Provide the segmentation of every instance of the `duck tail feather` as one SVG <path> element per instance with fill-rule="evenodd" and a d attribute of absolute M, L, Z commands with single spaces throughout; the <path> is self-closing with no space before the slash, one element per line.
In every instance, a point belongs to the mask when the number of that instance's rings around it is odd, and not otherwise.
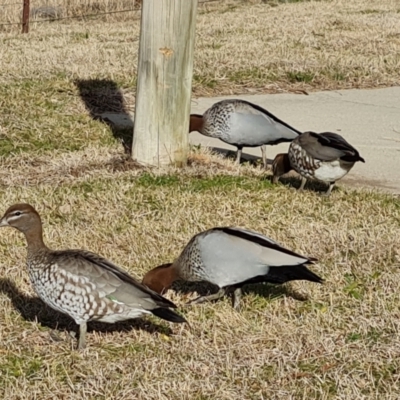
<path fill-rule="evenodd" d="M 166 308 L 157 308 L 150 311 L 155 315 L 160 318 L 171 322 L 180 323 L 187 323 L 186 319 L 174 311 L 170 309 Z"/>
<path fill-rule="evenodd" d="M 274 267 L 270 267 L 267 275 L 263 276 L 266 282 L 275 283 L 283 283 L 294 280 L 305 280 L 318 283 L 322 283 L 325 281 L 323 279 L 310 270 L 304 265 L 299 265 L 297 266 L 288 266 Z"/>

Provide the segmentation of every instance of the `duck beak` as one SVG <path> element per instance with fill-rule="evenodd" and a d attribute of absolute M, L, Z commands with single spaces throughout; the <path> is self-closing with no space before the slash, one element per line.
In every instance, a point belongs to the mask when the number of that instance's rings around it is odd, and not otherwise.
<path fill-rule="evenodd" d="M 0 221 L 0 227 L 2 227 L 9 226 L 9 225 L 8 221 L 4 218 L 3 217 Z"/>

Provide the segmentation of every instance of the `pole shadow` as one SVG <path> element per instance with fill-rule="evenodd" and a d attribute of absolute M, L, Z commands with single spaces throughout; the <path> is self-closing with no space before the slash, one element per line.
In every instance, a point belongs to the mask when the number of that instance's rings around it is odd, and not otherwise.
<path fill-rule="evenodd" d="M 133 133 L 133 121 L 130 114 L 125 100 L 122 91 L 114 81 L 106 79 L 76 79 L 74 83 L 78 90 L 80 96 L 92 118 L 101 121 L 109 126 L 114 137 L 122 143 L 124 150 L 127 154 L 131 153 Z M 118 114 L 118 119 L 123 121 L 123 126 L 118 126 L 109 119 L 107 114 Z"/>

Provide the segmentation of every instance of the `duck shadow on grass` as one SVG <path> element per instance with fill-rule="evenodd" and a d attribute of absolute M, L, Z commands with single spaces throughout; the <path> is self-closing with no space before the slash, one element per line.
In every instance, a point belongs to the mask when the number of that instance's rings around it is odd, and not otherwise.
<path fill-rule="evenodd" d="M 260 283 L 258 284 L 251 284 L 243 286 L 242 292 L 243 296 L 251 294 L 262 297 L 269 301 L 285 296 L 290 297 L 296 300 L 305 301 L 304 294 L 297 293 L 285 285 L 277 285 L 265 283 Z M 172 286 L 172 290 L 180 294 L 186 295 L 195 292 L 200 296 L 209 295 L 218 292 L 218 287 L 212 284 L 205 282 L 196 282 L 176 281 Z M 227 292 L 227 296 L 229 296 L 229 292 Z"/>
<path fill-rule="evenodd" d="M 0 292 L 6 294 L 10 299 L 13 305 L 25 320 L 38 322 L 43 326 L 58 331 L 74 332 L 78 337 L 79 328 L 75 322 L 67 316 L 59 312 L 54 310 L 48 306 L 38 297 L 32 297 L 21 292 L 16 286 L 14 282 L 8 279 L 0 279 Z M 173 331 L 167 326 L 155 324 L 147 319 L 133 319 L 127 321 L 110 324 L 98 322 L 90 322 L 88 325 L 88 332 L 96 331 L 99 332 L 126 332 L 133 329 L 138 330 L 143 330 L 152 334 L 156 332 L 162 333 L 168 335 Z"/>
<path fill-rule="evenodd" d="M 109 126 L 114 137 L 121 142 L 126 153 L 130 154 L 132 145 L 133 133 L 133 121 L 130 114 L 122 91 L 114 81 L 106 79 L 76 79 L 74 83 L 84 104 L 90 115 L 94 120 L 98 120 Z M 104 114 L 119 114 L 119 118 L 124 121 L 125 128 L 118 127 L 109 120 Z"/>
<path fill-rule="evenodd" d="M 318 181 L 308 180 L 305 186 L 304 191 L 312 191 L 320 194 L 324 194 L 328 189 L 329 185 Z M 301 187 L 301 177 L 291 176 L 289 177 L 282 177 L 279 179 L 279 183 L 285 186 L 293 188 L 297 190 Z M 272 184 L 272 176 L 267 176 L 263 179 L 269 180 Z M 339 189 L 335 185 L 332 191 L 333 192 Z"/>
<path fill-rule="evenodd" d="M 230 149 L 208 146 L 207 146 L 212 152 L 225 158 L 232 159 L 234 162 L 236 159 L 236 149 Z M 241 164 L 248 163 L 253 166 L 263 165 L 262 164 L 262 157 L 255 156 L 251 154 L 246 153 L 244 149 L 242 155 L 240 162 Z M 267 160 L 268 165 L 272 165 L 273 161 L 274 160 L 268 159 Z"/>

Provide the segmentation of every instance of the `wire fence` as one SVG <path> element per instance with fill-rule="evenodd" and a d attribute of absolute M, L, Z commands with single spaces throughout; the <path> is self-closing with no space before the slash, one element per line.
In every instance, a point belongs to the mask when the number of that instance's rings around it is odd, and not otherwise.
<path fill-rule="evenodd" d="M 22 32 L 27 32 L 30 23 L 38 24 L 75 19 L 94 19 L 116 14 L 125 15 L 140 12 L 140 4 L 135 8 L 135 1 L 131 0 L 119 0 L 115 1 L 109 0 L 70 0 L 61 4 L 54 1 L 40 2 L 33 0 L 22 0 L 19 2 L 0 2 L 0 31 L 9 26 L 19 26 L 26 27 Z"/>
<path fill-rule="evenodd" d="M 23 33 L 28 33 L 30 24 L 52 23 L 57 21 L 78 20 L 93 20 L 115 15 L 123 16 L 118 20 L 139 20 L 140 16 L 141 0 L 70 0 L 61 4 L 50 0 L 44 2 L 40 2 L 33 0 L 22 0 L 18 2 L 0 2 L 0 32 L 8 27 L 21 27 Z M 199 5 L 203 5 L 207 3 L 216 3 L 224 0 L 199 0 Z M 138 15 L 132 18 L 132 13 Z"/>

